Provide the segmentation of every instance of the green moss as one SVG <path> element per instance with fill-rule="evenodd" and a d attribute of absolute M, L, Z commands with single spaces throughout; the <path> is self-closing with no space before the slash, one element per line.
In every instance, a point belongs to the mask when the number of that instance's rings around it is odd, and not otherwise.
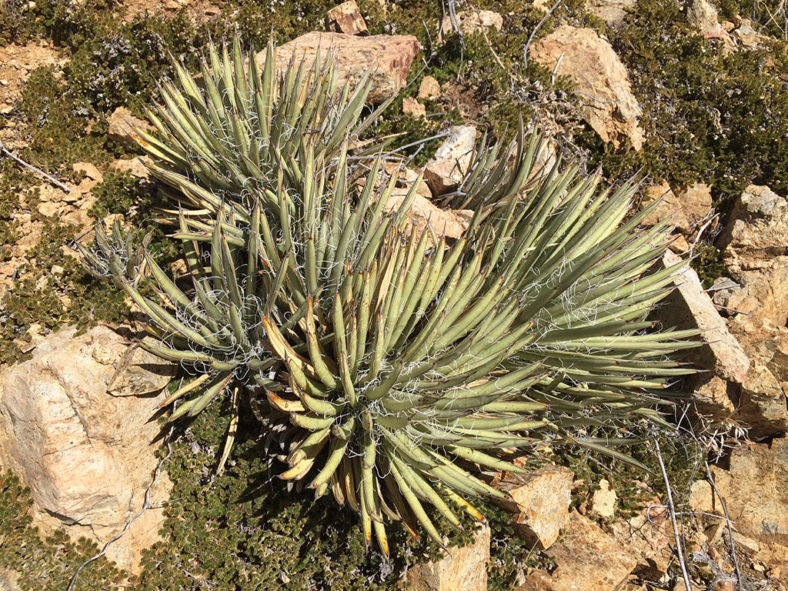
<path fill-rule="evenodd" d="M 99 321 L 116 322 L 125 317 L 127 310 L 122 294 L 109 285 L 92 278 L 75 258 L 64 253 L 62 248 L 75 238 L 75 228 L 56 219 L 41 217 L 41 241 L 26 254 L 27 263 L 20 264 L 16 271 L 19 278 L 4 299 L 0 318 L 3 322 L 0 331 L 0 364 L 21 360 L 17 339 L 22 339 L 33 324 L 39 325 L 45 333 L 67 323 L 82 327 L 93 325 Z"/>
<path fill-rule="evenodd" d="M 150 184 L 135 178 L 128 172 L 111 172 L 104 176 L 103 180 L 91 191 L 96 200 L 89 213 L 96 219 L 104 218 L 109 214 L 128 214 L 135 205 L 142 205 L 141 201 L 152 194 Z"/>
<path fill-rule="evenodd" d="M 645 110 L 640 122 L 648 138 L 641 154 L 621 154 L 603 146 L 591 131 L 577 139 L 589 152 L 591 165 L 601 165 L 608 178 L 627 176 L 639 170 L 656 179 L 666 179 L 675 189 L 699 180 L 710 184 L 717 202 L 725 209 L 748 183 L 767 184 L 779 192 L 785 192 L 788 181 L 788 125 L 788 94 L 777 73 L 788 64 L 779 45 L 772 51 L 737 51 L 725 57 L 720 40 L 706 40 L 691 29 L 678 3 L 673 0 L 640 0 L 628 23 L 620 29 L 609 32 L 612 44 L 628 69 L 634 93 Z"/>
<path fill-rule="evenodd" d="M 30 511 L 32 503 L 29 491 L 21 486 L 18 478 L 9 471 L 0 472 L 0 542 L 0 569 L 5 568 L 15 571 L 19 576 L 17 583 L 23 591 L 61 591 L 66 589 L 74 572 L 84 561 L 98 553 L 98 545 L 83 538 L 74 543 L 60 531 L 42 540 L 37 528 L 33 526 Z M 126 574 L 117 569 L 103 556 L 91 564 L 77 580 L 74 590 L 86 591 L 119 589 Z"/>
<path fill-rule="evenodd" d="M 692 268 L 696 270 L 703 285 L 707 289 L 711 287 L 715 280 L 725 274 L 725 268 L 721 261 L 721 253 L 716 247 L 706 244 L 700 244 L 696 249 L 697 256 L 692 260 L 691 264 Z"/>
<path fill-rule="evenodd" d="M 89 161 L 100 167 L 108 161 L 108 155 L 101 150 L 103 139 L 86 134 L 89 121 L 87 110 L 80 108 L 78 97 L 65 81 L 59 78 L 52 66 L 37 68 L 32 72 L 24 88 L 18 108 L 27 121 L 27 146 L 19 153 L 25 160 L 38 167 L 65 180 L 78 180 L 70 166 L 80 161 Z"/>
<path fill-rule="evenodd" d="M 259 426 L 242 422 L 232 458 L 225 473 L 217 477 L 213 475 L 217 454 L 227 428 L 227 415 L 216 403 L 196 418 L 185 434 L 174 446 L 166 468 L 174 484 L 163 530 L 165 541 L 157 543 L 144 556 L 145 571 L 136 582 L 135 588 L 141 590 L 188 589 L 200 584 L 219 589 L 306 589 L 319 588 L 344 590 L 359 589 L 391 589 L 406 565 L 438 555 L 436 545 L 416 542 L 399 526 L 387 526 L 392 550 L 391 562 L 386 564 L 375 548 L 366 552 L 357 516 L 347 508 L 340 508 L 330 495 L 315 501 L 309 492 L 288 492 L 286 483 L 275 477 L 283 466 L 266 464 L 257 437 Z M 456 532 L 453 542 L 458 543 L 471 539 L 467 532 Z"/>

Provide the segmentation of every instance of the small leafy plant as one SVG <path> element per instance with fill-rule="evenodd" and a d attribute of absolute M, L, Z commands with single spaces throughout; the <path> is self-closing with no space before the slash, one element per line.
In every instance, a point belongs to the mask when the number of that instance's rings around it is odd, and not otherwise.
<path fill-rule="evenodd" d="M 386 174 L 384 146 L 363 145 L 357 138 L 378 114 L 363 115 L 369 80 L 338 90 L 333 62 L 317 57 L 314 68 L 292 61 L 282 76 L 276 73 L 274 48 L 270 44 L 261 72 L 252 54 L 245 58 L 236 40 L 231 50 L 209 47 L 199 81 L 176 63 L 177 82 L 162 85 L 163 104 L 149 114 L 157 132 L 137 132 L 140 145 L 155 159 L 154 175 L 169 186 L 175 208 L 166 212 L 183 246 L 188 272 L 185 280 L 172 279 L 133 232 L 97 227 L 96 248 L 83 254 L 94 274 L 110 278 L 149 316 L 151 334 L 141 345 L 160 357 L 181 363 L 193 377 L 169 397 L 173 420 L 194 416 L 231 391 L 235 414 L 240 392 L 256 403 L 265 426 L 270 457 L 284 464 L 280 478 L 334 498 L 360 515 L 367 545 L 374 533 L 382 553 L 389 554 L 384 522 L 400 519 L 415 537 L 421 529 L 442 545 L 434 514 L 459 527 L 458 510 L 483 520 L 472 499 L 505 496 L 489 484 L 491 471 L 523 472 L 512 460 L 539 445 L 569 442 L 626 460 L 614 446 L 631 438 L 594 438 L 595 430 L 661 419 L 657 407 L 671 403 L 670 380 L 691 371 L 667 356 L 690 345 L 691 331 L 654 331 L 647 314 L 669 291 L 673 269 L 652 270 L 666 246 L 666 223 L 643 232 L 638 225 L 650 210 L 627 217 L 635 186 L 631 181 L 616 191 L 598 190 L 599 178 L 581 176 L 576 166 L 539 171 L 535 160 L 543 140 L 520 130 L 512 142 L 478 147 L 470 174 L 446 205 L 475 210 L 464 236 L 456 241 L 408 223 L 417 182 L 397 207 L 388 206 L 399 177 Z"/>

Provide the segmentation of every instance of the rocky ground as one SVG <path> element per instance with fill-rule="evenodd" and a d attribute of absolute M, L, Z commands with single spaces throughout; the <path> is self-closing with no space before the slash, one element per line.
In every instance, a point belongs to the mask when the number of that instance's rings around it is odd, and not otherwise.
<path fill-rule="evenodd" d="M 81 564 L 119 533 L 102 558 L 84 567 L 75 589 L 359 588 L 570 590 L 655 589 L 788 590 L 788 125 L 788 19 L 785 2 L 614 0 L 456 3 L 352 2 L 336 7 L 331 2 L 135 1 L 4 0 L 0 10 L 0 279 L 0 589 L 64 589 Z M 122 297 L 84 273 L 70 245 L 90 239 L 94 220 L 149 223 L 160 197 L 129 137 L 155 94 L 155 80 L 167 73 L 170 52 L 191 63 L 208 36 L 223 38 L 235 31 L 260 50 L 272 30 L 280 45 L 277 62 L 331 45 L 337 53 L 344 81 L 351 84 L 374 63 L 372 101 L 397 96 L 372 134 L 396 134 L 394 146 L 435 135 L 439 138 L 408 149 L 408 165 L 391 207 L 422 168 L 425 179 L 414 204 L 413 224 L 460 237 L 472 212 L 441 209 L 441 195 L 454 190 L 467 171 L 470 151 L 483 130 L 499 138 L 519 120 L 551 137 L 551 148 L 538 156 L 546 168 L 560 156 L 601 172 L 612 185 L 641 172 L 640 205 L 661 198 L 646 224 L 672 218 L 675 239 L 662 264 L 691 256 L 694 265 L 675 277 L 676 291 L 654 314 L 662 323 L 700 329 L 705 342 L 690 358 L 703 371 L 679 386 L 694 397 L 672 417 L 679 431 L 663 433 L 633 453 L 653 470 L 647 473 L 566 450 L 542 450 L 530 476 L 494 475 L 513 501 L 490 509 L 490 526 L 457 540 L 447 556 L 403 538 L 401 554 L 389 565 L 345 540 L 359 538 L 346 516 L 302 498 L 288 504 L 260 473 L 251 432 L 220 476 L 213 472 L 227 424 L 218 412 L 199 420 L 176 440 L 161 436 L 153 417 L 175 371 L 129 345 L 140 329 Z M 160 232 L 152 238 L 161 259 L 178 266 L 174 251 Z M 249 496 L 248 481 L 258 482 L 258 496 Z"/>

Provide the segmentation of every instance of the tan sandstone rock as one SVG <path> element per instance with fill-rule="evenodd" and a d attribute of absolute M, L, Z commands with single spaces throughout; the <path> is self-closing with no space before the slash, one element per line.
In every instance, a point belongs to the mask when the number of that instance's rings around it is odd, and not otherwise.
<path fill-rule="evenodd" d="M 772 323 L 776 326 L 785 326 L 788 319 L 788 199 L 775 193 L 765 186 L 749 185 L 734 204 L 729 223 L 716 243 L 723 253 L 723 261 L 732 277 L 743 287 L 730 297 L 728 306 Z"/>
<path fill-rule="evenodd" d="M 739 343 L 729 331 L 726 324 L 717 311 L 709 295 L 704 291 L 696 272 L 688 266 L 683 266 L 675 273 L 674 282 L 676 289 L 657 313 L 665 326 L 677 326 L 683 328 L 698 328 L 705 345 L 692 353 L 692 357 L 702 368 L 714 371 L 716 376 L 738 383 L 743 383 L 749 369 L 749 359 Z M 679 256 L 667 251 L 663 258 L 663 264 L 666 268 L 677 264 L 682 260 Z"/>
<path fill-rule="evenodd" d="M 575 91 L 581 103 L 581 115 L 605 142 L 610 142 L 616 148 L 628 140 L 637 152 L 643 146 L 643 133 L 637 122 L 643 111 L 631 91 L 627 72 L 610 44 L 591 29 L 562 25 L 553 32 L 533 43 L 527 56 L 550 70 L 557 68 L 557 74 L 569 77 L 575 85 Z"/>
<path fill-rule="evenodd" d="M 358 82 L 371 70 L 370 82 L 371 88 L 368 98 L 369 102 L 378 103 L 396 94 L 405 86 L 409 69 L 420 48 L 417 37 L 407 35 L 378 35 L 362 37 L 340 33 L 310 32 L 276 48 L 276 58 L 277 70 L 284 71 L 294 56 L 296 62 L 303 59 L 306 67 L 313 65 L 318 49 L 323 57 L 331 53 L 336 61 L 339 87 Z M 262 51 L 257 54 L 256 59 L 262 69 L 264 63 L 266 52 Z"/>
<path fill-rule="evenodd" d="M 556 566 L 552 573 L 539 569 L 528 574 L 523 584 L 516 591 L 611 591 L 623 584 L 638 563 L 629 550 L 603 531 L 589 519 L 574 511 L 570 514 L 565 534 L 561 541 L 545 552 L 554 561 Z"/>
<path fill-rule="evenodd" d="M 417 98 L 423 100 L 432 100 L 439 97 L 441 94 L 441 88 L 439 83 L 433 76 L 425 76 L 420 83 L 418 91 Z"/>
<path fill-rule="evenodd" d="M 603 20 L 609 25 L 617 26 L 623 23 L 626 17 L 628 12 L 633 11 L 637 4 L 635 0 L 587 0 L 586 5 L 587 10 L 597 17 Z"/>
<path fill-rule="evenodd" d="M 617 501 L 617 495 L 615 491 L 610 488 L 610 484 L 608 480 L 602 479 L 599 483 L 600 488 L 593 493 L 591 501 L 590 513 L 598 517 L 605 518 L 611 518 L 615 513 L 615 509 Z"/>
<path fill-rule="evenodd" d="M 652 226 L 668 218 L 678 231 L 686 235 L 691 234 L 710 213 L 712 209 L 712 198 L 709 186 L 702 183 L 695 183 L 677 196 L 666 182 L 647 188 L 644 200 L 646 206 L 659 198 L 660 202 L 656 206 L 643 221 L 644 226 Z"/>
<path fill-rule="evenodd" d="M 493 29 L 500 31 L 503 25 L 503 19 L 501 15 L 493 11 L 487 10 L 465 10 L 456 13 L 457 21 L 464 35 L 468 35 L 479 32 L 485 32 Z M 451 16 L 445 15 L 441 23 L 438 38 L 438 43 L 442 42 L 445 35 L 452 32 L 454 28 L 452 24 Z"/>
<path fill-rule="evenodd" d="M 444 235 L 448 238 L 455 239 L 460 238 L 467 229 L 473 216 L 473 210 L 445 210 L 438 207 L 423 196 L 416 194 L 411 203 L 408 222 L 420 237 L 429 225 L 438 238 Z M 385 206 L 385 211 L 390 212 L 399 209 L 406 197 L 409 189 L 405 188 L 395 188 Z"/>
<path fill-rule="evenodd" d="M 434 158 L 427 163 L 424 172 L 424 177 L 436 197 L 456 189 L 468 172 L 473 158 L 476 141 L 476 129 L 472 126 L 455 126 L 449 130 L 449 135 L 435 153 Z"/>
<path fill-rule="evenodd" d="M 142 120 L 135 116 L 125 107 L 120 106 L 107 118 L 108 127 L 108 136 L 112 139 L 118 141 L 133 142 L 135 133 L 133 129 L 140 129 L 148 131 L 153 129 L 146 121 Z"/>
<path fill-rule="evenodd" d="M 111 169 L 120 172 L 128 172 L 136 178 L 147 179 L 150 177 L 150 172 L 147 165 L 152 163 L 149 157 L 145 156 L 139 156 L 129 159 L 121 159 L 117 160 L 111 164 Z"/>
<path fill-rule="evenodd" d="M 34 522 L 46 533 L 62 527 L 75 539 L 85 535 L 101 545 L 124 529 L 127 520 L 142 508 L 145 490 L 150 484 L 158 462 L 152 442 L 159 432 L 159 426 L 151 418 L 166 395 L 161 389 L 169 382 L 173 367 L 142 351 L 124 357 L 128 350 L 128 342 L 107 327 L 99 326 L 78 337 L 74 328 L 61 329 L 39 344 L 30 360 L 0 371 L 0 465 L 13 469 L 32 491 Z M 156 541 L 163 518 L 162 508 L 151 508 L 133 523 L 128 533 L 111 546 L 106 555 L 122 568 L 134 571 L 138 566 L 141 551 Z M 153 502 L 159 503 L 166 498 L 170 483 L 164 475 L 152 493 Z M 114 377 L 114 385 L 123 396 L 114 396 L 107 390 Z"/>
<path fill-rule="evenodd" d="M 490 527 L 485 524 L 476 532 L 473 543 L 463 547 L 450 547 L 445 557 L 439 561 L 420 564 L 410 568 L 406 573 L 404 588 L 410 591 L 487 591 L 487 564 L 490 559 Z"/>
<path fill-rule="evenodd" d="M 402 107 L 403 113 L 411 116 L 416 119 L 426 117 L 426 107 L 416 99 L 412 97 L 407 97 L 403 99 L 403 105 Z"/>
<path fill-rule="evenodd" d="M 784 438 L 773 439 L 771 444 L 748 443 L 732 451 L 728 470 L 715 465 L 711 468 L 717 488 L 724 501 L 735 531 L 758 542 L 758 554 L 771 565 L 788 567 L 788 552 L 784 552 L 788 544 L 788 440 Z M 691 487 L 690 506 L 697 511 L 723 514 L 721 503 L 707 481 L 696 481 Z"/>
<path fill-rule="evenodd" d="M 512 499 L 499 502 L 502 507 L 513 514 L 515 530 L 528 541 L 533 544 L 539 543 L 542 548 L 548 548 L 555 542 L 566 525 L 569 518 L 569 506 L 571 499 L 571 491 L 574 474 L 567 468 L 559 466 L 546 466 L 525 475 L 508 475 L 497 484 L 498 488 L 508 494 Z"/>
<path fill-rule="evenodd" d="M 326 26 L 327 31 L 355 35 L 368 34 L 367 26 L 360 12 L 355 0 L 348 0 L 327 11 Z"/>
<path fill-rule="evenodd" d="M 692 0 L 687 9 L 687 17 L 690 24 L 703 36 L 709 38 L 715 38 L 722 37 L 725 33 L 719 21 L 716 8 L 707 0 Z"/>

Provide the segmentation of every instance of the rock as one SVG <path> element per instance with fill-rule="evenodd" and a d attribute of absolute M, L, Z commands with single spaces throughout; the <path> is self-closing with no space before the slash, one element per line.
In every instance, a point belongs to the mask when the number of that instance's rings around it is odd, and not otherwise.
<path fill-rule="evenodd" d="M 120 159 L 113 162 L 110 169 L 120 172 L 128 172 L 134 177 L 142 179 L 149 179 L 150 173 L 147 165 L 152 161 L 146 156 L 140 156 L 130 159 Z"/>
<path fill-rule="evenodd" d="M 92 163 L 86 162 L 80 162 L 74 164 L 72 168 L 75 172 L 84 174 L 86 176 L 80 182 L 78 186 L 74 187 L 71 192 L 65 194 L 63 200 L 68 203 L 73 203 L 79 201 L 83 195 L 91 192 L 95 186 L 103 181 L 103 176 L 99 170 Z"/>
<path fill-rule="evenodd" d="M 748 434 L 751 438 L 763 438 L 788 431 L 788 350 L 788 327 L 772 325 L 768 320 L 763 321 L 749 315 L 739 314 L 729 320 L 730 329 L 742 345 L 753 366 L 752 375 L 748 375 L 736 398 L 736 412 L 733 418 L 749 429 Z"/>
<path fill-rule="evenodd" d="M 83 173 L 86 177 L 99 183 L 103 181 L 103 176 L 99 170 L 92 163 L 86 162 L 76 162 L 72 167 L 73 170 L 78 173 Z"/>
<path fill-rule="evenodd" d="M 710 420 L 713 426 L 724 425 L 731 427 L 736 422 L 732 419 L 736 409 L 733 401 L 738 399 L 739 388 L 734 384 L 715 375 L 701 375 L 693 387 L 693 400 L 696 411 L 706 420 Z"/>
<path fill-rule="evenodd" d="M 565 534 L 562 541 L 545 552 L 555 563 L 555 569 L 550 573 L 541 569 L 533 571 L 526 576 L 524 584 L 517 588 L 517 591 L 610 591 L 617 588 L 626 581 L 637 563 L 628 550 L 604 532 L 590 520 L 573 510 L 569 517 Z"/>
<path fill-rule="evenodd" d="M 718 38 L 724 36 L 724 31 L 718 20 L 718 15 L 715 7 L 707 0 L 692 0 L 687 9 L 687 17 L 690 25 L 694 27 L 702 36 L 709 38 Z"/>
<path fill-rule="evenodd" d="M 719 377 L 738 383 L 744 383 L 749 367 L 749 359 L 739 343 L 729 331 L 725 322 L 718 313 L 709 295 L 704 291 L 696 272 L 688 266 L 682 266 L 674 276 L 674 284 L 677 288 L 666 300 L 665 304 L 657 310 L 657 315 L 666 326 L 677 326 L 681 328 L 698 328 L 705 344 L 691 353 L 690 357 L 702 368 L 712 370 Z M 679 256 L 667 251 L 663 258 L 663 264 L 666 268 L 682 262 Z"/>
<path fill-rule="evenodd" d="M 741 395 L 736 414 L 737 420 L 749 427 L 751 431 L 750 435 L 760 437 L 783 434 L 788 432 L 788 413 L 787 408 L 788 398 L 781 384 L 766 366 L 755 363 L 749 372 L 741 388 Z"/>
<path fill-rule="evenodd" d="M 788 439 L 773 439 L 771 444 L 748 443 L 733 450 L 730 457 L 730 464 L 728 470 L 712 465 L 711 470 L 718 490 L 725 503 L 729 516 L 737 532 L 757 542 L 759 547 L 758 558 L 776 565 L 788 565 L 788 553 L 783 552 L 788 543 L 788 455 Z M 723 515 L 722 505 L 707 481 L 697 481 L 691 486 L 690 506 L 696 511 Z"/>
<path fill-rule="evenodd" d="M 457 20 L 463 35 L 470 35 L 476 33 L 489 31 L 491 29 L 501 30 L 503 26 L 503 17 L 499 14 L 493 11 L 487 10 L 464 10 L 456 13 Z M 438 43 L 442 43 L 445 35 L 449 33 L 455 32 L 451 18 L 448 14 L 442 20 L 438 36 Z"/>
<path fill-rule="evenodd" d="M 708 291 L 711 295 L 714 304 L 723 308 L 730 308 L 730 300 L 732 296 L 741 290 L 741 285 L 737 283 L 728 277 L 718 277 L 714 282 Z"/>
<path fill-rule="evenodd" d="M 436 197 L 456 189 L 467 174 L 472 161 L 476 142 L 476 129 L 472 126 L 455 126 L 449 130 L 449 135 L 435 153 L 434 158 L 427 163 L 424 173 L 424 177 Z"/>
<path fill-rule="evenodd" d="M 22 591 L 18 584 L 19 573 L 11 569 L 0 566 L 0 591 Z"/>
<path fill-rule="evenodd" d="M 664 506 L 652 506 L 661 504 L 659 499 L 655 498 L 652 504 L 647 505 L 636 515 L 628 519 L 617 520 L 610 525 L 610 531 L 612 535 L 622 548 L 626 548 L 636 558 L 637 564 L 635 571 L 641 579 L 652 580 L 659 580 L 664 576 L 674 559 L 674 555 L 671 545 L 674 541 L 674 535 L 667 510 Z"/>
<path fill-rule="evenodd" d="M 569 77 L 575 86 L 575 92 L 581 103 L 580 114 L 605 142 L 610 142 L 616 148 L 628 140 L 637 152 L 643 147 L 643 133 L 637 122 L 643 111 L 631 91 L 627 71 L 609 43 L 591 29 L 562 25 L 553 32 L 533 43 L 528 53 L 529 58 L 551 70 L 558 64 L 557 74 Z"/>
<path fill-rule="evenodd" d="M 686 239 L 683 235 L 679 234 L 674 234 L 672 237 L 672 241 L 670 242 L 669 247 L 671 251 L 677 254 L 684 254 L 690 251 L 691 247 Z"/>
<path fill-rule="evenodd" d="M 411 116 L 418 119 L 426 116 L 426 110 L 425 106 L 416 99 L 412 97 L 407 97 L 403 99 L 403 108 L 402 106 L 403 113 Z"/>
<path fill-rule="evenodd" d="M 758 34 L 752 27 L 752 23 L 750 19 L 741 19 L 740 26 L 733 31 L 734 37 L 738 40 L 741 45 L 746 48 L 754 48 L 766 41 L 768 41 L 769 37 Z"/>
<path fill-rule="evenodd" d="M 470 210 L 445 210 L 438 207 L 430 201 L 416 193 L 411 204 L 408 222 L 411 228 L 415 230 L 419 236 L 430 226 L 438 238 L 444 235 L 448 238 L 455 239 L 460 238 L 467 229 L 474 212 Z M 408 188 L 395 188 L 388 200 L 384 210 L 388 212 L 397 210 L 405 199 L 408 192 Z"/>
<path fill-rule="evenodd" d="M 115 364 L 115 373 L 107 386 L 107 392 L 115 396 L 140 396 L 160 393 L 169 383 L 175 375 L 176 366 L 164 361 L 140 347 L 133 346 L 128 348 L 122 357 Z M 114 352 L 107 350 L 109 357 L 100 357 L 101 353 L 94 353 L 94 357 L 101 363 L 108 364 L 115 362 L 112 358 Z"/>
<path fill-rule="evenodd" d="M 507 493 L 511 499 L 498 502 L 503 508 L 513 514 L 515 530 L 528 542 L 534 544 L 539 543 L 543 549 L 548 548 L 557 540 L 569 517 L 569 506 L 571 499 L 571 491 L 574 475 L 570 469 L 558 466 L 547 466 L 525 475 L 509 475 L 497 484 L 498 488 Z"/>
<path fill-rule="evenodd" d="M 433 76 L 425 76 L 421 82 L 418 91 L 417 98 L 421 100 L 432 100 L 439 97 L 441 94 L 441 88 L 439 83 Z"/>
<path fill-rule="evenodd" d="M 765 186 L 749 185 L 735 202 L 730 215 L 730 220 L 717 242 L 718 247 L 723 251 L 726 265 L 738 269 L 749 269 L 756 268 L 768 258 L 788 254 L 788 242 L 786 238 L 788 231 L 788 199 L 775 193 Z"/>
<path fill-rule="evenodd" d="M 644 200 L 646 205 L 657 199 L 661 200 L 643 221 L 643 225 L 651 227 L 668 218 L 680 233 L 687 235 L 691 234 L 710 213 L 712 209 L 712 199 L 710 189 L 707 185 L 697 182 L 677 197 L 666 182 L 647 188 Z"/>
<path fill-rule="evenodd" d="M 617 495 L 615 491 L 610 489 L 610 484 L 605 478 L 599 481 L 600 488 L 592 494 L 590 513 L 601 518 L 608 518 L 613 516 L 615 512 L 615 508 L 617 500 Z"/>
<path fill-rule="evenodd" d="M 326 19 L 326 30 L 332 32 L 354 35 L 362 35 L 368 33 L 367 26 L 360 12 L 355 0 L 348 0 L 328 11 Z"/>
<path fill-rule="evenodd" d="M 636 5 L 636 0 L 587 0 L 585 8 L 595 16 L 603 20 L 609 25 L 616 26 L 623 23 L 628 13 L 633 11 Z"/>
<path fill-rule="evenodd" d="M 785 326 L 788 319 L 788 222 L 788 199 L 775 193 L 765 186 L 749 185 L 733 205 L 729 223 L 716 243 L 722 252 L 722 258 L 732 278 L 741 284 L 741 289 L 730 295 L 728 306 L 754 316 L 760 320 L 767 320 L 776 326 Z"/>
<path fill-rule="evenodd" d="M 413 183 L 418 181 L 418 185 L 415 193 L 427 199 L 432 199 L 432 193 L 424 179 L 414 170 L 410 168 L 402 166 L 401 163 L 393 161 L 385 161 L 384 166 L 385 170 L 388 175 L 398 175 L 397 188 L 409 188 Z"/>
<path fill-rule="evenodd" d="M 339 33 L 310 32 L 276 48 L 276 58 L 277 70 L 281 72 L 285 70 L 294 55 L 296 62 L 303 60 L 306 68 L 313 66 L 317 50 L 324 57 L 331 52 L 337 64 L 337 83 L 339 88 L 347 84 L 353 84 L 361 79 L 371 70 L 370 82 L 371 88 L 368 100 L 373 103 L 378 103 L 398 93 L 406 85 L 408 72 L 413 61 L 421 47 L 416 37 L 408 35 L 380 35 L 361 37 Z M 264 66 L 266 51 L 261 51 L 255 56 L 260 68 Z"/>
<path fill-rule="evenodd" d="M 152 128 L 148 123 L 136 117 L 125 107 L 119 107 L 107 118 L 108 128 L 108 134 L 109 138 L 117 141 L 133 142 L 135 134 L 134 130 L 138 128 L 149 132 Z"/>
<path fill-rule="evenodd" d="M 446 557 L 439 561 L 415 565 L 407 570 L 405 577 L 406 588 L 410 591 L 454 591 L 462 589 L 464 591 L 487 591 L 487 564 L 490 559 L 490 527 L 485 524 L 476 532 L 474 540 L 471 544 L 463 547 L 450 547 Z"/>
<path fill-rule="evenodd" d="M 150 420 L 166 396 L 166 392 L 148 394 L 143 397 L 114 397 L 106 390 L 119 368 L 115 384 L 129 394 L 146 390 L 154 383 L 162 384 L 171 367 L 142 379 L 143 365 L 136 365 L 146 358 L 134 356 L 136 368 L 132 378 L 121 365 L 129 344 L 107 327 L 99 326 L 78 337 L 74 328 L 62 329 L 39 344 L 30 360 L 0 370 L 0 465 L 13 469 L 32 493 L 34 523 L 46 534 L 63 527 L 74 539 L 85 536 L 103 544 L 123 529 L 128 519 L 140 510 L 146 488 L 150 485 L 158 462 L 152 442 L 160 431 L 156 422 Z M 138 567 L 141 551 L 156 541 L 163 518 L 162 508 L 150 508 L 132 524 L 128 532 L 110 547 L 106 556 L 133 573 Z M 166 498 L 170 483 L 164 475 L 152 492 L 152 501 L 157 505 Z M 156 361 L 156 372 L 161 369 L 162 362 Z"/>

